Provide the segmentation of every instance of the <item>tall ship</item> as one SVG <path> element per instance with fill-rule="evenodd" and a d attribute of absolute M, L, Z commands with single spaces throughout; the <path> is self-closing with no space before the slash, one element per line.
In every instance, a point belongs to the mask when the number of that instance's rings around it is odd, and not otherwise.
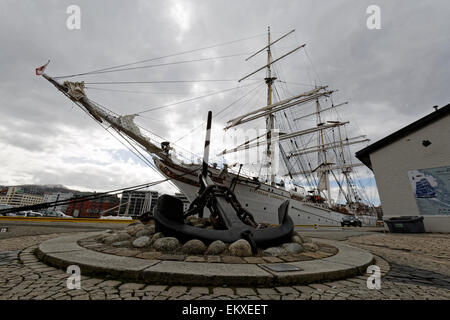
<path fill-rule="evenodd" d="M 334 90 L 325 85 L 313 85 L 305 91 L 292 93 L 283 86 L 283 81 L 276 67 L 288 56 L 304 48 L 305 44 L 300 45 L 276 58 L 272 54 L 274 45 L 295 31 L 291 31 L 272 41 L 269 26 L 267 34 L 267 45 L 246 58 L 246 61 L 264 53 L 267 59 L 263 66 L 239 79 L 239 83 L 265 71 L 264 84 L 266 88 L 264 105 L 249 110 L 227 120 L 224 134 L 237 135 L 242 141 L 226 148 L 215 156 L 219 159 L 233 158 L 231 166 L 227 161 L 210 162 L 208 170 L 215 184 L 226 186 L 233 190 L 242 206 L 254 215 L 256 221 L 272 224 L 278 224 L 277 210 L 285 200 L 289 200 L 289 213 L 296 226 L 340 226 L 344 217 L 358 216 L 364 226 L 375 226 L 377 219 L 376 210 L 364 193 L 364 188 L 356 172 L 363 164 L 356 162 L 350 151 L 350 146 L 370 141 L 363 135 L 348 137 L 346 128 L 350 122 L 341 120 L 337 110 L 348 102 L 334 104 L 333 99 Z M 137 114 L 120 115 L 92 100 L 87 96 L 84 82 L 59 81 L 62 77 L 53 77 L 45 74 L 45 65 L 36 69 L 36 74 L 45 78 L 104 128 L 115 132 L 131 151 L 169 180 L 191 201 L 195 199 L 200 185 L 198 178 L 202 170 L 201 162 L 183 160 L 175 144 L 159 136 L 151 137 L 143 132 L 149 130 L 133 121 Z M 215 143 L 214 136 L 210 144 Z M 202 138 L 197 142 L 202 145 Z"/>

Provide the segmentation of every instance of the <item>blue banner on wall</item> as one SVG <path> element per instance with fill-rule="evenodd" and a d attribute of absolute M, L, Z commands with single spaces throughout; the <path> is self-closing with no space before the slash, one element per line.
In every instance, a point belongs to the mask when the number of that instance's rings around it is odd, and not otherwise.
<path fill-rule="evenodd" d="M 444 167 L 421 169 L 408 171 L 408 175 L 415 197 L 418 208 L 421 215 L 450 215 L 450 166 L 446 166 Z"/>

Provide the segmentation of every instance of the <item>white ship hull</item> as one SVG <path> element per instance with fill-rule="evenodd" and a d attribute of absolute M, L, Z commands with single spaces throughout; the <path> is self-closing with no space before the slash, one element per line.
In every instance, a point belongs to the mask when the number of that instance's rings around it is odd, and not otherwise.
<path fill-rule="evenodd" d="M 311 203 L 293 198 L 289 191 L 264 184 L 258 184 L 250 180 L 239 180 L 235 187 L 234 192 L 241 205 L 251 213 L 257 222 L 263 222 L 271 224 L 278 224 L 278 207 L 286 200 L 290 200 L 289 214 L 294 222 L 295 226 L 341 226 L 342 219 L 346 215 L 329 209 L 326 205 Z M 154 156 L 155 163 L 159 171 L 167 178 L 172 178 L 172 182 L 185 194 L 187 198 L 191 201 L 196 198 L 199 187 L 198 180 L 198 171 L 193 172 L 200 165 L 171 165 L 162 162 Z M 219 179 L 220 170 L 211 168 L 210 170 L 216 183 L 227 186 L 231 185 L 232 180 L 236 175 L 228 173 L 223 179 Z M 373 216 L 359 216 L 364 226 L 376 226 L 376 222 L 377 218 Z"/>

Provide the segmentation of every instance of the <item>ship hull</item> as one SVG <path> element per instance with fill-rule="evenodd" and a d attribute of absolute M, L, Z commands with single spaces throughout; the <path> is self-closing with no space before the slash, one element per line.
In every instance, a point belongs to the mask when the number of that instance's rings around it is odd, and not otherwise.
<path fill-rule="evenodd" d="M 234 188 L 234 192 L 238 200 L 243 207 L 253 214 L 257 222 L 262 222 L 272 224 L 278 224 L 278 218 L 277 214 L 279 206 L 286 200 L 290 200 L 289 214 L 293 220 L 295 226 L 314 227 L 340 227 L 342 220 L 346 215 L 329 209 L 324 205 L 309 203 L 293 198 L 289 192 L 283 189 L 264 184 L 260 184 L 248 179 L 240 179 Z M 157 168 L 165 177 L 170 178 L 173 184 L 184 193 L 187 198 L 192 201 L 196 198 L 199 187 L 198 178 L 200 171 L 200 165 L 177 165 L 172 163 L 164 162 L 155 157 L 154 159 Z M 212 178 L 216 183 L 221 185 L 230 186 L 235 175 L 229 173 L 223 176 L 220 175 L 220 170 L 211 168 Z M 373 216 L 359 216 L 363 226 L 375 226 L 377 218 Z"/>

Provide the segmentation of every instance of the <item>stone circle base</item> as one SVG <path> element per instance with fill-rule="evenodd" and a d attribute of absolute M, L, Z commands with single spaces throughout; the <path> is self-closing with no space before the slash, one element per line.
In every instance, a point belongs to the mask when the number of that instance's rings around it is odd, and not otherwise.
<path fill-rule="evenodd" d="M 36 253 L 40 260 L 50 265 L 61 268 L 66 268 L 70 265 L 78 265 L 84 275 L 121 279 L 154 284 L 197 286 L 226 286 L 270 287 L 288 285 L 296 285 L 337 280 L 364 274 L 368 265 L 372 264 L 374 257 L 368 252 L 333 241 L 316 239 L 316 242 L 327 247 L 334 247 L 338 249 L 337 254 L 322 258 L 292 262 L 284 261 L 271 263 L 266 260 L 262 263 L 253 262 L 237 263 L 198 261 L 184 261 L 153 259 L 111 254 L 91 250 L 86 244 L 84 248 L 78 244 L 86 242 L 84 240 L 103 234 L 98 232 L 73 235 L 49 240 L 41 243 Z M 274 271 L 286 267 L 290 271 Z"/>

